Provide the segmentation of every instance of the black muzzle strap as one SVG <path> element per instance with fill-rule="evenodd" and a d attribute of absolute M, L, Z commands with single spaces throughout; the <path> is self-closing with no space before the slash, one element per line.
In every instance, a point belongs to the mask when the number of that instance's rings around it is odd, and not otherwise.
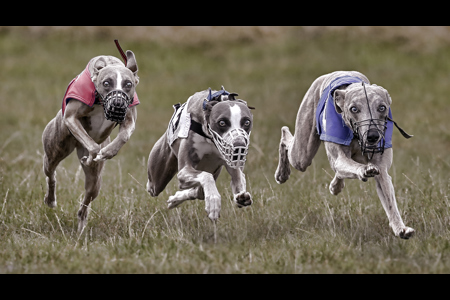
<path fill-rule="evenodd" d="M 411 138 L 412 137 L 414 136 L 412 135 L 410 135 L 404 131 L 401 127 L 398 126 L 396 122 L 392 119 L 388 117 L 387 118 L 388 120 L 394 123 L 394 124 L 403 136 L 404 137 L 407 139 Z"/>

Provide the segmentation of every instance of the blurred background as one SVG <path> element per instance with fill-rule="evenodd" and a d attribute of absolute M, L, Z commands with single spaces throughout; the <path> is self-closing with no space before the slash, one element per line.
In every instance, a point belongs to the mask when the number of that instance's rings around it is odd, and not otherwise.
<path fill-rule="evenodd" d="M 255 128 L 251 136 L 258 162 L 263 156 L 273 169 L 277 156 L 279 130 L 284 124 L 293 128 L 298 107 L 309 86 L 318 76 L 338 70 L 356 70 L 365 74 L 371 81 L 386 88 L 393 99 L 392 110 L 396 121 L 416 138 L 407 141 L 395 134 L 396 151 L 409 151 L 410 156 L 427 160 L 434 156 L 448 164 L 446 156 L 450 143 L 447 121 L 448 117 L 450 27 L 426 27 L 308 26 L 304 27 L 252 26 L 245 27 L 189 26 L 148 27 L 136 26 L 104 27 L 48 26 L 4 27 L 0 28 L 1 96 L 1 128 L 0 139 L 18 147 L 17 151 L 41 151 L 39 138 L 45 126 L 61 107 L 61 99 L 70 80 L 80 73 L 91 58 L 101 54 L 119 56 L 112 39 L 118 38 L 124 50 L 132 49 L 137 57 L 141 81 L 137 88 L 141 103 L 138 112 L 137 129 L 125 151 L 137 151 L 137 157 L 147 157 L 152 145 L 165 129 L 173 111 L 172 104 L 183 102 L 194 93 L 208 88 L 217 89 L 223 84 L 227 90 L 239 93 L 240 97 L 256 108 L 254 112 Z M 14 159 L 2 152 L 3 161 Z"/>

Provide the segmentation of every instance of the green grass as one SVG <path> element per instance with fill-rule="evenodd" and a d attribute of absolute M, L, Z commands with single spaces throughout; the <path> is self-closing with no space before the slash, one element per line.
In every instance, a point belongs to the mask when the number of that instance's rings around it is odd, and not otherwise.
<path fill-rule="evenodd" d="M 36 35 L 23 30 L 0 30 L 1 73 L 0 127 L 0 273 L 450 273 L 449 213 L 450 131 L 447 123 L 450 88 L 450 46 L 443 45 L 430 52 L 405 47 L 404 41 L 369 38 L 328 31 L 309 35 L 296 28 L 287 28 L 276 38 L 233 38 L 225 36 L 224 41 L 201 39 L 197 42 L 157 40 L 145 37 L 129 38 L 123 32 L 118 35 L 123 48 L 133 50 L 138 61 L 140 81 L 137 90 L 140 100 L 136 130 L 130 140 L 114 159 L 106 163 L 100 196 L 92 203 L 87 226 L 81 235 L 77 234 L 77 211 L 84 192 L 84 178 L 74 153 L 57 168 L 57 207 L 51 210 L 43 202 L 46 182 L 42 169 L 42 130 L 61 108 L 61 100 L 69 81 L 81 71 L 92 57 L 102 54 L 119 56 L 113 42 L 113 30 L 85 35 L 52 33 Z M 357 70 L 367 75 L 371 82 L 385 87 L 391 94 L 394 119 L 415 138 L 407 140 L 394 130 L 394 162 L 390 171 L 395 187 L 398 205 L 405 223 L 416 230 L 416 237 L 405 241 L 394 236 L 375 190 L 375 181 L 347 180 L 345 190 L 338 196 L 331 195 L 327 189 L 332 175 L 323 146 L 305 174 L 294 170 L 286 184 L 278 185 L 273 176 L 276 169 L 281 126 L 288 125 L 293 131 L 298 108 L 305 92 L 317 77 L 336 70 Z M 253 195 L 254 205 L 243 209 L 236 208 L 231 199 L 230 177 L 224 170 L 216 183 L 223 198 L 221 216 L 215 228 L 206 215 L 203 201 L 189 201 L 173 210 L 166 210 L 166 199 L 177 191 L 176 177 L 157 198 L 151 198 L 145 190 L 147 158 L 152 146 L 163 133 L 173 112 L 172 104 L 185 101 L 193 93 L 210 87 L 217 89 L 222 85 L 255 107 L 250 152 L 245 170 L 248 190 Z"/>

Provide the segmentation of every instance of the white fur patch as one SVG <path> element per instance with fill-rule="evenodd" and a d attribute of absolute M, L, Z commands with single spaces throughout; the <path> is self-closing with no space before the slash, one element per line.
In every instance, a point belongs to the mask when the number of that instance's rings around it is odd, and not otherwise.
<path fill-rule="evenodd" d="M 241 110 L 239 106 L 237 105 L 232 105 L 234 106 L 230 106 L 230 115 L 231 129 L 235 128 L 239 128 L 242 126 L 240 125 L 241 119 Z"/>
<path fill-rule="evenodd" d="M 117 76 L 116 89 L 121 90 L 122 88 L 122 77 L 120 72 L 118 70 L 117 72 Z"/>
<path fill-rule="evenodd" d="M 196 133 L 191 131 L 191 134 L 193 134 L 193 148 L 195 148 L 197 154 L 200 160 L 201 159 L 205 156 L 203 155 L 214 153 L 212 152 L 217 151 L 213 143 L 209 140 L 201 136 Z"/>

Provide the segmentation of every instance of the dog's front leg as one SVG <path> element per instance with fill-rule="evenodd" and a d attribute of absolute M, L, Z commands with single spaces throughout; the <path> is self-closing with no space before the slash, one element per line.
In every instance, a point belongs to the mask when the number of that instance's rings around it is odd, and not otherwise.
<path fill-rule="evenodd" d="M 181 190 L 187 189 L 191 189 L 197 193 L 199 192 L 198 188 L 202 187 L 205 201 L 205 209 L 208 214 L 208 217 L 213 221 L 217 220 L 220 216 L 221 204 L 221 198 L 216 186 L 213 174 L 206 172 L 202 171 L 198 171 L 188 164 L 179 171 L 177 175 L 179 182 L 179 186 Z"/>
<path fill-rule="evenodd" d="M 378 155 L 374 157 L 375 163 L 380 166 L 380 175 L 375 176 L 377 192 L 384 209 L 388 217 L 390 226 L 393 230 L 395 235 L 401 237 L 399 238 L 408 239 L 415 234 L 415 229 L 405 226 L 402 219 L 398 209 L 395 194 L 394 188 L 392 182 L 391 176 L 389 176 L 388 171 L 391 165 L 393 156 L 392 152 L 392 148 L 388 148 L 390 149 L 386 149 L 383 155 Z"/>
<path fill-rule="evenodd" d="M 227 165 L 226 168 L 231 177 L 231 185 L 232 191 L 234 195 L 234 201 L 239 208 L 246 206 L 252 205 L 252 199 L 250 193 L 246 191 L 246 184 L 245 175 L 240 168 L 236 169 L 232 168 Z"/>
<path fill-rule="evenodd" d="M 136 107 L 131 107 L 127 112 L 125 119 L 120 125 L 119 132 L 115 139 L 109 144 L 105 147 L 101 149 L 94 160 L 95 161 L 104 161 L 112 158 L 117 155 L 122 146 L 129 140 L 131 136 L 134 131 L 137 117 L 137 111 Z"/>
<path fill-rule="evenodd" d="M 366 182 L 369 177 L 374 177 L 380 173 L 379 168 L 375 164 L 369 163 L 367 165 L 358 163 L 351 158 L 351 147 L 339 145 L 331 142 L 324 142 L 326 150 L 330 165 L 336 174 L 335 179 L 331 182 L 336 185 L 344 185 L 340 180 L 347 179 L 358 179 Z"/>
<path fill-rule="evenodd" d="M 101 146 L 94 141 L 88 134 L 81 124 L 80 119 L 88 114 L 93 109 L 85 104 L 79 101 L 72 101 L 67 104 L 64 116 L 64 123 L 67 127 L 71 133 L 78 141 L 89 153 L 89 157 L 84 157 L 80 160 L 84 165 L 89 166 L 100 150 Z"/>

